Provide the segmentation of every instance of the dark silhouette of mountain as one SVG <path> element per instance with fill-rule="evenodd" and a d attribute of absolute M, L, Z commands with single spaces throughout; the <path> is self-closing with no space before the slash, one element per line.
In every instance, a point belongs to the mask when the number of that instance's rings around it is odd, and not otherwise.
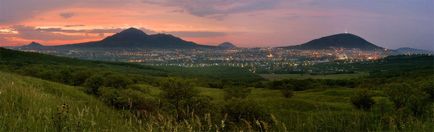
<path fill-rule="evenodd" d="M 434 52 L 432 51 L 419 49 L 407 47 L 401 47 L 403 48 L 399 48 L 395 50 L 394 50 L 396 54 L 433 54 Z"/>
<path fill-rule="evenodd" d="M 371 50 L 383 50 L 384 48 L 378 46 L 373 44 L 362 38 L 353 34 L 345 33 L 343 34 L 338 34 L 324 37 L 317 39 L 312 40 L 306 43 L 300 45 L 284 47 L 283 48 L 295 49 L 306 50 L 316 50 L 328 49 L 341 48 L 350 49 Z"/>
<path fill-rule="evenodd" d="M 43 46 L 42 44 L 35 42 L 31 42 L 31 43 L 26 45 L 15 47 L 16 48 L 26 50 L 38 49 L 42 49 L 46 47 L 47 46 Z"/>
<path fill-rule="evenodd" d="M 138 29 L 134 28 L 129 28 L 106 38 L 100 41 L 90 42 L 75 44 L 56 46 L 58 48 L 139 48 L 162 49 L 178 49 L 201 48 L 212 48 L 213 46 L 200 45 L 193 42 L 186 41 L 172 35 L 168 34 L 159 34 L 149 35 Z"/>
<path fill-rule="evenodd" d="M 216 47 L 218 47 L 222 49 L 229 49 L 236 48 L 238 47 L 233 44 L 234 43 L 227 42 L 225 42 L 220 44 Z"/>

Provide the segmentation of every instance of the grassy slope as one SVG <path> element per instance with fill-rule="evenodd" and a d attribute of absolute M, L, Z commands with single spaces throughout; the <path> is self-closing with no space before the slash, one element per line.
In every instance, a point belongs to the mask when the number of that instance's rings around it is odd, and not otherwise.
<path fill-rule="evenodd" d="M 184 77 L 198 79 L 202 81 L 213 81 L 216 79 L 241 80 L 244 81 L 257 81 L 262 79 L 262 77 L 252 73 L 248 70 L 236 67 L 201 67 L 197 68 L 171 67 L 165 67 L 149 66 L 130 63 L 96 61 L 82 60 L 63 57 L 59 57 L 55 56 L 36 53 L 24 52 L 17 51 L 6 49 L 0 47 L 0 70 L 7 71 L 18 71 L 21 69 L 25 69 L 29 67 L 36 66 L 44 67 L 48 69 L 55 69 L 68 67 L 75 68 L 80 68 L 95 71 L 108 71 L 132 75 L 159 77 L 174 76 Z"/>
<path fill-rule="evenodd" d="M 139 125 L 134 123 L 138 119 L 129 119 L 130 115 L 124 113 L 106 106 L 95 98 L 87 95 L 82 92 L 78 88 L 50 82 L 38 79 L 0 72 L 0 104 L 2 104 L 0 116 L 0 131 L 46 131 L 54 131 L 60 128 L 66 130 L 79 131 L 83 130 L 94 131 L 136 131 L 140 129 Z M 344 88 L 335 88 L 331 89 L 313 89 L 305 91 L 296 92 L 293 98 L 283 98 L 279 90 L 261 89 L 253 89 L 248 98 L 257 102 L 266 108 L 269 112 L 273 114 L 279 123 L 286 126 L 279 129 L 285 128 L 292 131 L 340 131 L 363 130 L 380 130 L 385 129 L 376 126 L 378 120 L 372 112 L 365 112 L 354 109 L 349 102 L 349 98 L 355 91 L 354 89 Z M 198 87 L 201 92 L 201 94 L 211 96 L 216 103 L 223 102 L 223 90 L 210 88 Z M 426 125 L 431 122 L 415 122 L 417 128 L 405 128 L 411 130 L 429 130 L 434 128 L 434 125 Z M 62 109 L 57 109 L 64 104 L 68 104 L 69 108 L 67 113 L 62 113 Z M 375 97 L 376 100 L 384 99 L 384 95 L 379 91 L 374 91 L 377 93 Z M 158 96 L 159 88 L 151 88 L 151 96 Z M 142 125 L 148 127 L 150 123 L 158 126 L 163 125 L 151 120 Z M 173 126 L 180 125 L 175 123 Z"/>
<path fill-rule="evenodd" d="M 50 82 L 38 79 L 0 72 L 0 112 L 0 131 L 56 131 L 60 129 L 72 131 L 103 131 L 119 131 L 123 130 L 132 131 L 135 127 L 126 121 L 122 112 L 111 109 L 95 98 L 86 94 L 74 87 L 64 85 Z M 63 103 L 64 104 L 68 105 L 68 108 L 62 108 Z"/>
<path fill-rule="evenodd" d="M 382 128 L 380 125 L 380 117 L 376 113 L 379 106 L 375 105 L 373 111 L 369 112 L 358 110 L 353 107 L 350 102 L 350 98 L 356 91 L 355 89 L 347 88 L 314 89 L 296 92 L 292 98 L 284 98 L 282 94 L 279 90 L 264 89 L 260 88 L 255 88 L 247 98 L 256 102 L 265 108 L 268 112 L 272 114 L 280 125 L 284 125 L 287 130 L 292 131 L 352 131 L 356 130 L 373 131 L 395 130 L 397 128 Z M 224 91 L 221 89 L 198 87 L 196 88 L 202 93 L 200 94 L 209 96 L 213 98 L 213 102 L 220 104 L 224 102 Z M 401 128 L 405 130 L 417 130 L 424 131 L 434 129 L 434 125 L 430 125 L 431 122 L 417 122 L 411 122 L 413 126 L 406 128 Z M 371 92 L 375 93 L 374 99 L 378 101 L 383 100 L 389 106 L 393 105 L 380 90 L 374 90 Z M 159 93 L 157 88 L 150 90 L 154 93 Z M 278 127 L 279 129 L 283 129 L 285 127 Z"/>

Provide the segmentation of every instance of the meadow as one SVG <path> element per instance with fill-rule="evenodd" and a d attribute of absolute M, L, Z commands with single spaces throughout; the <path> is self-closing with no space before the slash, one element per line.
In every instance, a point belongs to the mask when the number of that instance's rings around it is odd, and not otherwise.
<path fill-rule="evenodd" d="M 269 78 L 261 78 L 261 76 L 231 67 L 215 67 L 199 69 L 184 69 L 180 67 L 155 67 L 124 63 L 87 61 L 0 49 L 0 131 L 430 131 L 434 129 L 434 86 L 433 56 L 401 56 L 386 58 L 377 62 L 343 65 L 334 63 L 338 67 L 357 68 L 361 74 L 311 75 L 306 78 L 292 75 Z M 329 67 L 334 64 L 324 64 L 318 67 Z M 197 74 L 193 71 L 206 71 Z"/>

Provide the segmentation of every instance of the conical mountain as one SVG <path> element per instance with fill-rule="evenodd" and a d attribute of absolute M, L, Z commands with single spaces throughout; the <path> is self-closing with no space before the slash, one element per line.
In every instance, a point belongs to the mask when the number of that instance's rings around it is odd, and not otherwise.
<path fill-rule="evenodd" d="M 24 49 L 40 49 L 46 47 L 41 44 L 36 42 L 32 42 L 29 44 L 25 45 L 17 47 L 17 48 Z"/>
<path fill-rule="evenodd" d="M 237 46 L 230 42 L 226 42 L 219 44 L 218 47 L 224 49 L 238 48 L 237 47 Z"/>
<path fill-rule="evenodd" d="M 285 48 L 293 49 L 308 50 L 317 50 L 330 49 L 341 48 L 350 49 L 371 50 L 383 50 L 384 48 L 378 46 L 356 35 L 347 33 L 342 33 L 344 34 L 338 34 L 324 37 L 317 39 L 312 40 L 306 43 L 300 45 L 284 47 Z"/>

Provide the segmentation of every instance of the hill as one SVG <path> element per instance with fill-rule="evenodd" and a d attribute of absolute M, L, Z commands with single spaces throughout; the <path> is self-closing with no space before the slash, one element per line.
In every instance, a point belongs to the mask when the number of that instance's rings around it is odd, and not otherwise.
<path fill-rule="evenodd" d="M 225 42 L 220 44 L 216 47 L 218 47 L 222 49 L 228 49 L 237 48 L 237 46 L 232 43 L 228 42 Z"/>
<path fill-rule="evenodd" d="M 35 42 L 30 42 L 32 43 L 22 46 L 16 47 L 17 49 L 24 50 L 29 50 L 33 49 L 35 50 L 39 49 L 43 49 L 47 46 L 45 46 L 39 43 Z"/>
<path fill-rule="evenodd" d="M 403 48 L 399 48 L 393 51 L 397 52 L 395 53 L 398 54 L 433 54 L 434 52 L 432 51 L 425 50 L 412 48 L 408 47 L 401 47 Z"/>
<path fill-rule="evenodd" d="M 196 43 L 187 41 L 172 35 L 168 34 L 157 34 L 149 35 L 138 29 L 134 28 L 129 28 L 99 41 L 82 43 L 76 44 L 72 44 L 56 46 L 53 47 L 62 49 L 75 48 L 120 48 L 124 49 L 135 48 L 161 49 L 180 49 L 203 48 L 212 48 L 213 46 L 200 45 Z"/>
<path fill-rule="evenodd" d="M 347 79 L 288 79 L 272 81 L 262 80 L 242 84 L 237 80 L 231 83 L 225 80 L 229 76 L 222 76 L 214 73 L 228 74 L 237 73 L 231 76 L 237 79 L 248 75 L 237 75 L 242 70 L 238 69 L 214 67 L 210 70 L 178 67 L 154 67 L 123 63 L 115 63 L 79 60 L 40 54 L 14 51 L 0 48 L 0 131 L 249 131 L 410 131 L 429 131 L 434 128 L 432 99 L 433 95 L 431 81 L 433 77 L 432 68 L 432 56 L 421 55 L 417 56 L 395 56 L 386 58 L 382 60 L 356 63 L 336 63 L 329 66 L 366 70 L 371 74 L 359 78 Z M 369 90 L 369 99 L 375 101 L 371 110 L 360 109 L 354 102 L 362 90 Z M 396 97 L 402 97 L 402 101 L 408 101 L 399 108 L 395 107 Z M 200 85 L 204 79 L 210 79 L 216 87 Z M 397 87 L 401 90 L 389 92 Z M 326 65 L 319 69 L 328 69 Z M 414 103 L 418 109 L 413 109 Z M 395 116 L 399 114 L 407 117 Z M 421 111 L 427 112 L 419 115 Z M 251 88 L 254 83 L 256 88 Z M 178 78 L 171 76 L 176 74 Z"/>
<path fill-rule="evenodd" d="M 362 38 L 353 34 L 350 34 L 347 33 L 343 34 L 338 34 L 324 37 L 317 39 L 315 39 L 300 45 L 284 47 L 283 48 L 293 49 L 308 50 L 315 50 L 330 49 L 341 48 L 350 49 L 371 50 L 383 50 L 384 48 L 378 46 L 373 44 Z"/>
<path fill-rule="evenodd" d="M 97 73 L 109 72 L 119 74 L 124 77 L 133 76 L 138 76 L 145 79 L 142 81 L 152 81 L 152 78 L 166 77 L 168 76 L 197 78 L 202 81 L 200 82 L 215 81 L 216 78 L 221 79 L 223 78 L 235 81 L 254 81 L 261 80 L 261 77 L 245 69 L 234 67 L 215 67 L 193 68 L 174 67 L 169 69 L 163 67 L 142 65 L 138 64 L 114 62 L 91 61 L 75 59 L 35 53 L 17 51 L 1 48 L 0 49 L 0 70 L 11 71 L 25 75 L 30 74 L 34 76 L 50 79 L 60 79 L 64 76 L 72 77 L 74 73 L 79 73 L 74 71 Z M 192 72 L 198 70 L 203 72 Z M 190 72 L 182 72 L 184 71 L 192 71 Z"/>
<path fill-rule="evenodd" d="M 79 89 L 79 88 L 51 82 L 39 79 L 1 72 L 0 73 L 0 102 L 1 106 L 0 109 L 0 131 L 87 131 L 137 131 L 137 128 L 124 121 L 125 117 L 131 116 L 131 115 L 115 110 L 107 106 L 96 98 L 86 94 Z"/>

